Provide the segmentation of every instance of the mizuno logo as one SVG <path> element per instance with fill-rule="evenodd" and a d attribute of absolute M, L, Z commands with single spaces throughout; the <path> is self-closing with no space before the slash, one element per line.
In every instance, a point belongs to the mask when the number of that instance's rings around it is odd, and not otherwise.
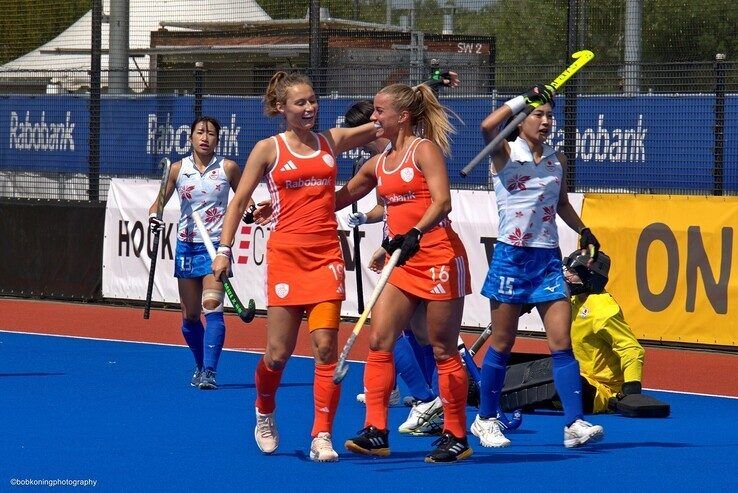
<path fill-rule="evenodd" d="M 561 286 L 559 284 L 555 284 L 557 285 L 549 286 L 548 286 L 543 289 L 549 291 L 552 293 L 558 288 Z"/>
<path fill-rule="evenodd" d="M 445 294 L 446 292 L 442 285 L 441 284 L 437 284 L 430 292 L 434 294 Z"/>
<path fill-rule="evenodd" d="M 184 173 L 184 176 L 188 178 L 196 174 L 194 173 Z"/>
<path fill-rule="evenodd" d="M 298 168 L 290 159 L 287 163 L 280 168 L 280 171 L 284 172 L 298 169 Z"/>

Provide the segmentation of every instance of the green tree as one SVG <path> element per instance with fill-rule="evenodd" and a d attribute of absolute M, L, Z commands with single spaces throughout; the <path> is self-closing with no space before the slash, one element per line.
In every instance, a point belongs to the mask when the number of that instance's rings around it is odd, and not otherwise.
<path fill-rule="evenodd" d="M 63 1 L 41 0 L 0 0 L 0 34 L 0 64 L 4 64 L 29 52 L 48 42 L 66 29 L 88 11 L 91 10 L 91 0 L 67 0 Z"/>

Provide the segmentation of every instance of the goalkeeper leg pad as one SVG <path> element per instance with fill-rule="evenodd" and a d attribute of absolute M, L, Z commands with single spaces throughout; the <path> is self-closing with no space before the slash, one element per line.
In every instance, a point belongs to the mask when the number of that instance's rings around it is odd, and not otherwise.
<path fill-rule="evenodd" d="M 557 395 L 553 378 L 553 371 L 552 358 L 548 357 L 530 362 L 512 365 L 508 367 L 500 400 L 500 406 L 503 411 L 507 412 L 519 409 L 534 408 L 538 405 L 552 401 Z"/>

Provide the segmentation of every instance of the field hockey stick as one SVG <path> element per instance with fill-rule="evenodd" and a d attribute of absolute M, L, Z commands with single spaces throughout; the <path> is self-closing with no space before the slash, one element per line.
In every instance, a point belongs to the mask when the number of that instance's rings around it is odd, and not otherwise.
<path fill-rule="evenodd" d="M 154 235 L 152 254 L 150 258 L 150 269 L 147 288 L 143 317 L 145 319 L 149 319 L 151 306 L 156 264 L 157 262 L 161 231 L 157 229 Z M 162 170 L 162 175 L 159 192 L 157 197 L 156 208 L 156 219 L 161 220 L 163 216 L 164 205 L 171 164 L 169 158 L 164 157 L 159 162 L 159 166 Z"/>
<path fill-rule="evenodd" d="M 512 119 L 500 132 L 495 138 L 486 145 L 484 149 L 477 154 L 460 172 L 461 176 L 465 177 L 493 151 L 506 137 L 510 135 L 523 120 L 537 107 L 542 104 L 538 101 L 534 101 Z M 556 91 L 585 65 L 594 58 L 594 53 L 588 50 L 582 50 L 573 54 L 572 57 L 575 61 L 569 66 L 557 77 L 550 84 Z"/>
<path fill-rule="evenodd" d="M 476 384 L 480 392 L 482 387 L 482 378 L 480 369 L 476 365 L 472 355 L 476 354 L 471 349 L 467 349 L 464 342 L 459 335 L 457 347 L 465 367 L 469 376 Z M 513 411 L 513 418 L 509 419 L 505 413 L 498 407 L 496 414 L 496 419 L 502 424 L 504 428 L 511 430 L 517 429 L 522 423 L 522 412 L 518 410 Z M 492 332 L 491 323 L 484 331 L 489 333 L 484 340 L 486 340 Z M 479 337 L 475 343 L 479 342 L 482 336 Z M 480 348 L 484 341 L 478 345 Z"/>
<path fill-rule="evenodd" d="M 357 306 L 359 314 L 364 312 L 364 305 L 363 282 L 361 263 L 360 240 L 360 230 L 357 224 L 353 229 L 353 238 L 354 260 L 357 291 Z M 367 160 L 362 154 L 355 162 L 353 168 L 353 177 Z M 351 204 L 352 212 L 354 214 L 358 212 L 358 205 L 356 201 Z"/>
<path fill-rule="evenodd" d="M 253 319 L 255 315 L 255 303 L 253 299 L 249 299 L 248 307 L 245 308 L 235 292 L 229 280 L 226 272 L 223 272 L 220 277 L 220 280 L 223 284 L 225 293 L 241 320 L 249 324 Z M 216 256 L 216 251 L 205 226 L 198 212 L 193 210 L 192 215 L 211 259 L 214 260 Z"/>
<path fill-rule="evenodd" d="M 369 301 L 357 322 L 340 355 L 334 372 L 333 379 L 334 383 L 338 384 L 342 381 L 348 372 L 347 357 L 368 316 L 387 282 L 393 269 L 397 263 L 401 252 L 398 247 L 391 256 L 388 262 L 384 267 Z"/>
<path fill-rule="evenodd" d="M 463 340 L 460 335 L 458 338 L 457 348 L 461 356 L 463 362 L 466 368 L 470 378 L 472 378 L 477 384 L 477 385 L 481 386 L 481 374 L 479 369 L 473 359 L 473 354 L 466 347 Z"/>
<path fill-rule="evenodd" d="M 492 328 L 492 324 L 490 323 L 475 341 L 472 346 L 469 350 L 471 356 L 474 356 L 491 335 L 493 330 Z"/>

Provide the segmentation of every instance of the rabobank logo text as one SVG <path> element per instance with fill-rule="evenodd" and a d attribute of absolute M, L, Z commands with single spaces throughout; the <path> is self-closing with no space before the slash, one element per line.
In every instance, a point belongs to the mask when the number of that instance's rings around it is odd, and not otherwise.
<path fill-rule="evenodd" d="M 630 128 L 609 128 L 605 121 L 605 114 L 599 114 L 597 118 L 597 124 L 596 128 L 577 129 L 576 138 L 576 154 L 582 161 L 646 163 L 646 151 L 645 142 L 648 129 L 644 127 L 643 115 L 639 114 L 634 126 Z M 554 118 L 549 143 L 559 150 L 563 149 L 564 141 L 564 128 L 557 128 L 557 122 Z"/>
<path fill-rule="evenodd" d="M 191 152 L 190 135 L 190 124 L 184 124 L 177 126 L 172 122 L 171 114 L 166 112 L 166 117 L 162 120 L 155 114 L 148 114 L 146 152 L 150 155 L 168 155 L 173 153 L 184 155 Z M 219 141 L 215 153 L 224 156 L 239 156 L 238 145 L 238 137 L 241 130 L 240 126 L 236 125 L 236 114 L 231 114 L 230 126 L 223 125 L 220 130 Z"/>
<path fill-rule="evenodd" d="M 388 195 L 385 199 L 387 203 L 397 203 L 409 201 L 415 199 L 415 194 L 411 191 L 404 194 L 392 194 Z"/>
<path fill-rule="evenodd" d="M 293 189 L 305 187 L 326 186 L 332 186 L 332 179 L 328 178 L 323 179 L 314 177 L 311 177 L 306 179 L 290 180 L 285 180 L 285 187 L 289 189 Z"/>
<path fill-rule="evenodd" d="M 55 122 L 46 120 L 46 112 L 42 110 L 39 116 L 32 116 L 32 111 L 26 111 L 23 121 L 17 112 L 10 111 L 9 142 L 9 148 L 19 150 L 50 151 L 75 151 L 74 132 L 75 124 L 71 120 L 71 111 L 67 111 L 64 121 Z"/>

